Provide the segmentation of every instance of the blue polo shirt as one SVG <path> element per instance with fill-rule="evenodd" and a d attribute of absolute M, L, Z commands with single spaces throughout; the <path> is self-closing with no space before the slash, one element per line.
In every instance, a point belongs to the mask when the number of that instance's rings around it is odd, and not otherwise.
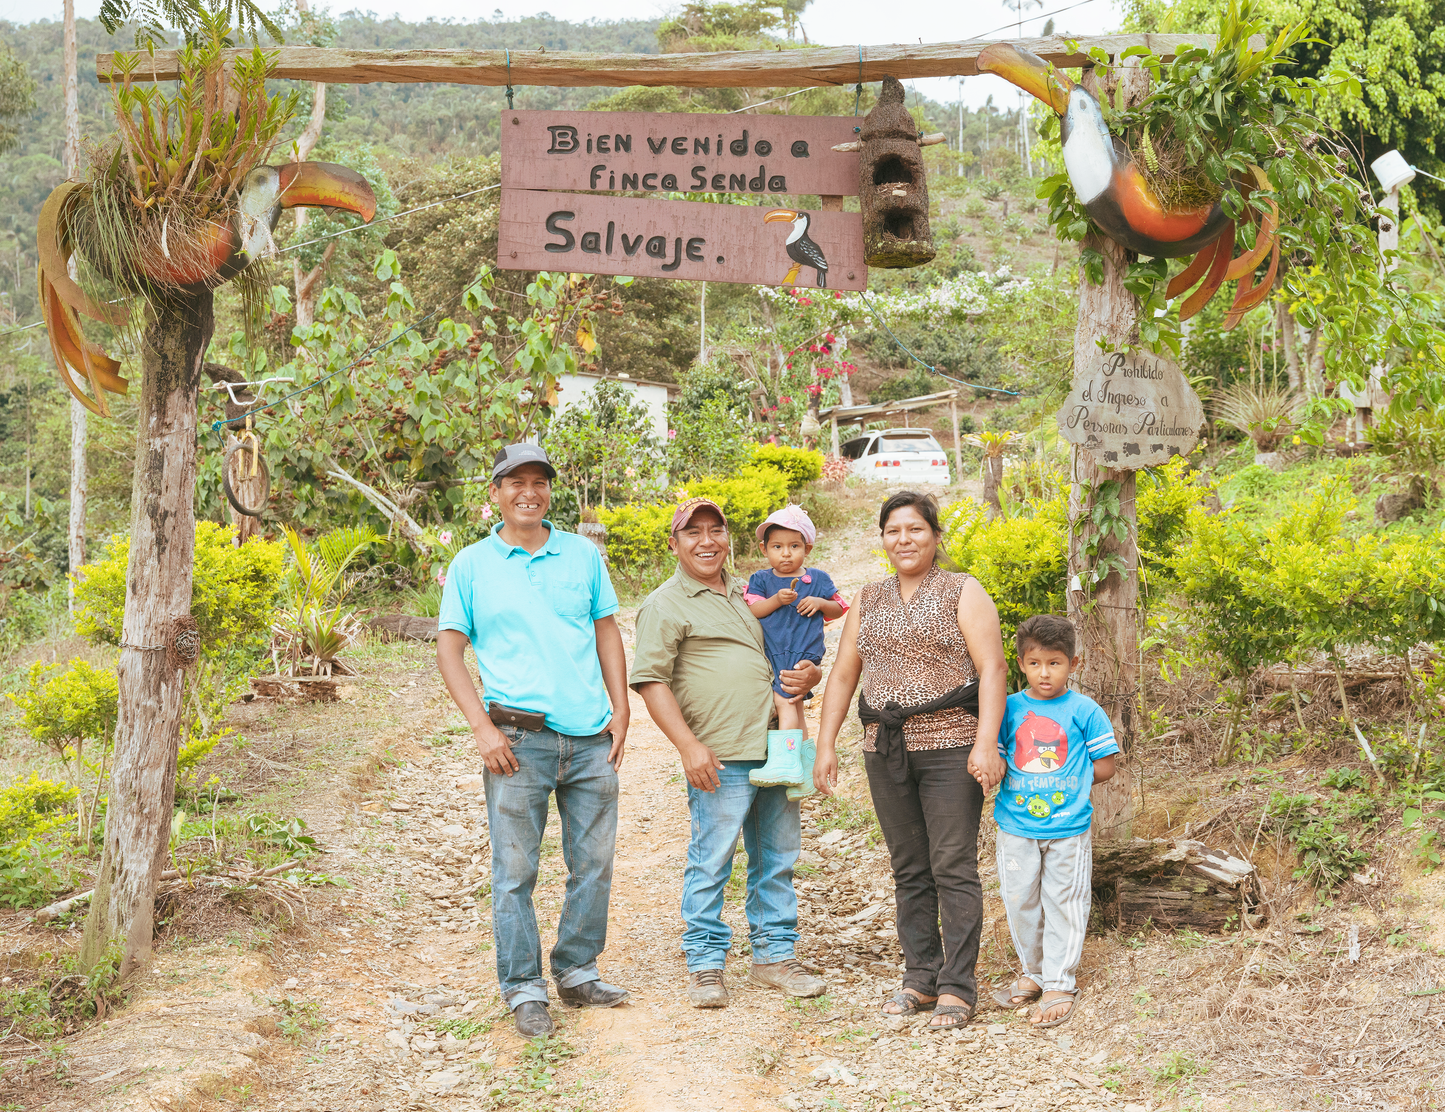
<path fill-rule="evenodd" d="M 544 713 L 548 728 L 569 736 L 591 736 L 600 732 L 613 715 L 596 650 L 594 622 L 617 612 L 618 602 L 598 550 L 588 539 L 558 530 L 549 521 L 550 538 L 535 554 L 501 540 L 499 525 L 488 537 L 459 551 L 448 568 L 439 615 L 439 629 L 464 632 L 474 647 L 487 706 L 493 701 L 514 709 Z"/>

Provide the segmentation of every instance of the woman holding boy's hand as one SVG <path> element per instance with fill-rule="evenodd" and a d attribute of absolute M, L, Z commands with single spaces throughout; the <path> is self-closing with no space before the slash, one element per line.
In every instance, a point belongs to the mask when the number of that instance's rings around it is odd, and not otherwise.
<path fill-rule="evenodd" d="M 867 678 L 858 711 L 865 724 L 864 759 L 875 809 L 889 850 L 894 877 L 898 932 L 907 965 L 902 988 L 881 1009 L 889 1016 L 934 1011 L 928 1030 L 949 1030 L 969 1023 L 976 1001 L 975 972 L 981 934 L 982 894 L 977 872 L 977 838 L 984 793 L 1000 784 L 1007 769 L 996 744 L 1005 709 L 1007 668 L 995 604 L 975 578 L 937 567 L 940 528 L 933 498 L 905 490 L 889 499 L 880 512 L 880 532 L 896 576 L 864 587 L 849 610 L 824 697 L 814 770 L 815 788 L 830 795 L 837 777 L 836 739 L 866 664 Z"/>

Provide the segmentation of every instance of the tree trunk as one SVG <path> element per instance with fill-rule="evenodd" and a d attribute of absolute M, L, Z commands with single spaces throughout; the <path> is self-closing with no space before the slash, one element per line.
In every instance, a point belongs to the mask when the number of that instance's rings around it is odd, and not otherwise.
<path fill-rule="evenodd" d="M 68 566 L 72 573 L 86 562 L 85 526 L 88 491 L 87 431 L 87 410 L 77 399 L 70 399 L 71 462 L 68 525 Z M 65 141 L 64 148 L 64 163 L 67 179 L 74 182 L 80 180 L 80 130 L 78 116 L 78 59 L 74 0 L 65 0 L 63 32 Z M 67 579 L 68 605 L 74 611 L 74 579 Z M 71 261 L 72 279 L 75 264 Z"/>
<path fill-rule="evenodd" d="M 1300 393 L 1304 384 L 1298 346 L 1298 339 L 1296 322 L 1284 302 L 1280 301 L 1277 307 L 1278 330 L 1285 357 L 1289 391 L 1293 393 Z"/>
<path fill-rule="evenodd" d="M 1004 468 L 1004 459 L 1002 455 L 985 455 L 983 463 L 983 498 L 990 508 L 989 513 L 990 519 L 1000 516 L 1002 512 L 998 491 L 1001 486 Z"/>
<path fill-rule="evenodd" d="M 1081 637 L 1083 662 L 1076 681 L 1079 690 L 1099 703 L 1110 717 L 1121 752 L 1114 778 L 1092 789 L 1093 833 L 1096 840 L 1127 839 L 1131 835 L 1133 774 L 1129 758 L 1137 734 L 1136 712 L 1140 675 L 1138 637 L 1138 558 L 1134 471 L 1105 468 L 1076 446 L 1071 451 L 1071 467 L 1068 613 Z M 1095 362 L 1100 339 L 1113 346 L 1138 342 L 1139 301 L 1124 287 L 1124 277 L 1135 256 L 1113 240 L 1092 233 L 1081 242 L 1081 251 L 1093 248 L 1103 255 L 1103 283 L 1096 286 L 1081 274 L 1079 312 L 1073 353 L 1076 371 Z M 1096 531 L 1089 523 L 1100 485 L 1111 480 L 1120 484 L 1119 505 L 1128 527 L 1126 540 L 1102 539 L 1092 560 L 1085 550 Z M 1133 60 L 1117 71 L 1127 105 L 1139 104 L 1149 92 L 1149 74 Z M 1096 585 L 1089 582 L 1091 569 L 1111 554 L 1123 559 L 1124 572 L 1113 571 Z M 1100 88 L 1096 72 L 1085 68 L 1081 83 L 1098 97 L 1112 93 Z"/>
<path fill-rule="evenodd" d="M 183 704 L 184 662 L 195 658 L 175 637 L 191 623 L 198 388 L 204 356 L 214 328 L 212 292 L 204 290 L 157 301 L 143 335 L 140 416 L 132 500 L 131 534 L 119 675 L 119 712 L 103 854 L 81 952 L 83 966 L 93 968 L 113 945 L 120 947 L 120 976 L 146 966 L 151 958 L 155 883 L 166 858 L 174 799 L 176 763 Z"/>
<path fill-rule="evenodd" d="M 326 268 L 335 251 L 335 241 L 324 250 L 322 261 L 308 273 L 303 271 L 299 256 L 293 258 L 293 273 L 297 327 L 310 327 L 315 321 L 315 307 Z M 322 81 L 313 84 L 313 104 L 310 119 L 296 142 L 295 160 L 299 162 L 306 160 L 319 141 L 323 129 L 327 96 L 327 85 Z M 309 219 L 309 208 L 299 207 L 292 211 L 298 234 Z M 298 5 L 298 10 L 304 13 L 310 10 L 308 6 Z"/>

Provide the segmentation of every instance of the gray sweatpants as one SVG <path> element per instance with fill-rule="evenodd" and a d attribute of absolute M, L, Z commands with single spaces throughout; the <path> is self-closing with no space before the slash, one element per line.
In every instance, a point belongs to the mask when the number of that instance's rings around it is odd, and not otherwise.
<path fill-rule="evenodd" d="M 1004 901 L 1013 942 L 1022 965 L 1022 974 L 1048 991 L 1073 992 L 1091 907 L 1092 844 L 1090 831 L 1072 837 L 1047 840 L 1023 838 L 998 829 L 996 854 L 1000 893 Z"/>

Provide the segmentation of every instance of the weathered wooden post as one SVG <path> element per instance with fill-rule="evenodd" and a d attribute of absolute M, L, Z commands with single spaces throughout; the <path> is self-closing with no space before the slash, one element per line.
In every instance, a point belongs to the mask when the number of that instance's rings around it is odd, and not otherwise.
<path fill-rule="evenodd" d="M 114 941 L 121 943 L 120 977 L 148 964 L 152 950 L 154 890 L 167 855 L 182 712 L 184 671 L 199 655 L 199 640 L 191 610 L 198 394 L 202 363 L 214 328 L 212 291 L 178 291 L 156 302 L 143 336 L 141 403 L 132 499 L 131 534 L 119 673 L 120 701 L 102 859 L 82 943 L 82 965 L 91 969 Z"/>
<path fill-rule="evenodd" d="M 1071 484 L 1069 501 L 1068 614 L 1080 633 L 1084 659 L 1077 686 L 1106 710 L 1114 727 L 1122 756 L 1116 776 L 1093 790 L 1093 833 L 1098 840 L 1130 838 L 1133 813 L 1133 774 L 1129 757 L 1137 737 L 1135 711 L 1140 670 L 1138 626 L 1138 558 L 1134 471 L 1102 466 L 1076 444 L 1071 451 Z M 1112 347 L 1137 342 L 1139 300 L 1124 287 L 1124 278 L 1135 257 L 1121 245 L 1105 237 L 1091 234 L 1081 242 L 1081 252 L 1093 249 L 1103 254 L 1103 282 L 1095 285 L 1082 273 L 1074 350 L 1075 374 L 1080 374 L 1097 362 L 1100 340 Z M 1119 505 L 1129 530 L 1126 539 L 1101 538 L 1092 559 L 1085 553 L 1094 531 L 1089 521 L 1101 483 L 1112 480 L 1119 483 Z M 1135 67 L 1117 70 L 1128 104 L 1138 103 L 1148 92 L 1148 72 Z M 1092 567 L 1112 554 L 1123 560 L 1124 572 L 1112 572 L 1088 592 L 1082 589 Z M 1098 95 L 1097 75 L 1091 66 L 1083 72 L 1083 86 Z"/>

